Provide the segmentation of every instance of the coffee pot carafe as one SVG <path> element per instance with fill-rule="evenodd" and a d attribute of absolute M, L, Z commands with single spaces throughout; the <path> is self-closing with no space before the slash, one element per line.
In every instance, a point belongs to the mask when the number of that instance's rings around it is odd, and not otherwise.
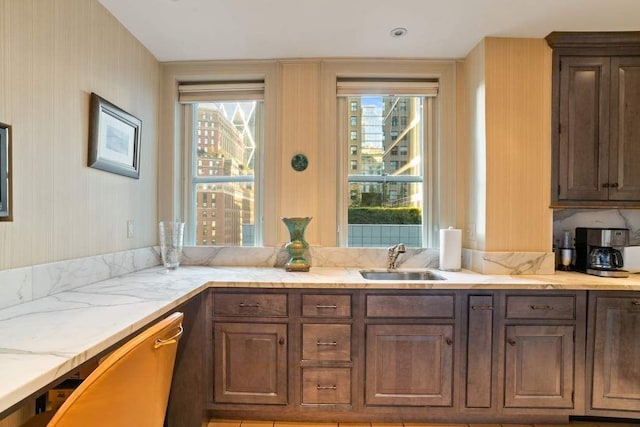
<path fill-rule="evenodd" d="M 606 247 L 596 247 L 590 250 L 590 262 L 591 268 L 605 269 L 609 270 L 614 269 L 619 269 L 623 267 L 624 263 L 623 264 L 622 254 L 619 250 Z"/>
<path fill-rule="evenodd" d="M 623 269 L 624 265 L 623 256 L 621 251 L 629 242 L 629 230 L 622 228 L 576 228 L 575 233 L 575 241 L 576 259 L 575 270 L 598 276 L 609 277 L 628 277 L 628 272 Z"/>

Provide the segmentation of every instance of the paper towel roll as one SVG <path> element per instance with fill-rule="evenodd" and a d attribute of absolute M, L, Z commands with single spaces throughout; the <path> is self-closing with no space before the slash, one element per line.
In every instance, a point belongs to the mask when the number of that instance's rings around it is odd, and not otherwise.
<path fill-rule="evenodd" d="M 440 255 L 439 253 L 440 270 L 451 271 L 459 271 L 461 268 L 461 252 L 462 234 L 460 229 L 454 229 L 452 226 L 447 229 L 441 229 L 440 232 Z"/>

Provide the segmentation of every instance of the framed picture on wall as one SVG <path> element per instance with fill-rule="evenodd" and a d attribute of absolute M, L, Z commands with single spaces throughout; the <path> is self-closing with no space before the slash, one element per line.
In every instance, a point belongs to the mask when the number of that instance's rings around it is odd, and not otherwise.
<path fill-rule="evenodd" d="M 2 123 L 0 123 L 0 221 L 12 221 L 11 208 L 11 144 L 11 130 L 10 126 Z"/>
<path fill-rule="evenodd" d="M 88 166 L 110 172 L 138 179 L 140 171 L 140 163 L 141 120 L 130 114 L 94 93 L 91 93 L 90 105 L 89 150 Z"/>

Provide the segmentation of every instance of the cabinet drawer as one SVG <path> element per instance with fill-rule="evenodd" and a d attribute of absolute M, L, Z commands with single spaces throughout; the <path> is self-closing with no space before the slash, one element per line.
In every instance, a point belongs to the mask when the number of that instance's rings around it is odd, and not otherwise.
<path fill-rule="evenodd" d="M 351 361 L 351 325 L 319 324 L 304 324 L 302 327 L 302 360 L 337 361 Z"/>
<path fill-rule="evenodd" d="M 287 294 L 235 293 L 226 293 L 222 294 L 214 294 L 214 315 L 239 316 L 274 317 L 287 316 L 288 312 L 287 305 Z"/>
<path fill-rule="evenodd" d="M 405 318 L 409 317 L 428 318 L 432 317 L 437 318 L 454 318 L 454 295 L 404 295 L 400 296 L 384 295 L 368 295 L 366 312 L 368 317 L 396 317 Z"/>
<path fill-rule="evenodd" d="M 351 372 L 350 368 L 303 368 L 302 373 L 302 404 L 351 404 Z"/>
<path fill-rule="evenodd" d="M 335 317 L 346 318 L 351 317 L 351 295 L 302 295 L 302 316 L 311 317 Z"/>
<path fill-rule="evenodd" d="M 506 305 L 506 318 L 515 319 L 558 319 L 562 320 L 575 318 L 575 296 L 512 296 L 507 296 Z"/>

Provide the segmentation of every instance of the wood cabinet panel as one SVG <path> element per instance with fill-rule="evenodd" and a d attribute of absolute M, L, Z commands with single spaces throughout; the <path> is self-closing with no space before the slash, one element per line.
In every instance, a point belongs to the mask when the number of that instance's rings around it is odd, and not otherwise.
<path fill-rule="evenodd" d="M 610 183 L 609 196 L 610 200 L 640 200 L 640 145 L 640 57 L 612 57 L 611 62 L 611 149 L 609 183 Z"/>
<path fill-rule="evenodd" d="M 302 297 L 302 315 L 305 317 L 324 317 L 347 318 L 351 317 L 351 295 L 310 295 L 304 294 Z"/>
<path fill-rule="evenodd" d="M 453 375 L 452 371 L 453 351 L 453 325 L 430 325 L 368 325 L 366 333 L 366 348 L 365 397 L 367 405 L 438 406 L 450 406 L 452 402 L 452 393 Z"/>
<path fill-rule="evenodd" d="M 550 408 L 573 408 L 574 360 L 574 327 L 566 325 L 559 326 L 537 325 L 516 325 L 506 327 L 505 360 L 505 407 Z"/>
<path fill-rule="evenodd" d="M 466 389 L 465 406 L 471 408 L 491 408 L 491 401 L 493 382 L 493 372 L 492 368 L 493 350 L 493 295 L 485 296 L 469 296 L 467 339 L 466 366 Z"/>
<path fill-rule="evenodd" d="M 218 293 L 214 295 L 214 315 L 235 316 L 276 317 L 283 317 L 288 315 L 287 294 L 249 293 Z"/>
<path fill-rule="evenodd" d="M 302 360 L 332 361 L 345 361 L 347 362 L 351 360 L 351 325 L 345 324 L 336 325 L 330 324 L 304 324 L 302 327 Z"/>
<path fill-rule="evenodd" d="M 595 320 L 594 325 L 595 329 L 593 355 L 593 380 L 591 402 L 591 407 L 595 409 L 630 411 L 640 411 L 640 297 L 632 298 L 598 297 L 596 301 Z"/>
<path fill-rule="evenodd" d="M 368 295 L 366 313 L 368 317 L 387 317 L 410 318 L 454 318 L 454 295 L 407 295 L 405 294 L 401 296 L 391 295 Z"/>
<path fill-rule="evenodd" d="M 302 369 L 302 404 L 351 404 L 351 368 L 336 368 L 338 367 L 326 368 L 306 367 Z"/>
<path fill-rule="evenodd" d="M 608 200 L 608 189 L 601 185 L 608 182 L 609 136 L 609 75 L 610 65 L 608 57 L 590 57 L 568 56 L 560 59 L 559 141 L 558 185 L 557 194 L 559 199 L 578 200 Z"/>
<path fill-rule="evenodd" d="M 285 404 L 287 400 L 287 324 L 237 323 L 221 323 L 214 324 L 214 397 L 216 402 L 233 403 L 272 404 Z"/>
<path fill-rule="evenodd" d="M 575 296 L 538 296 L 530 295 L 516 296 L 508 295 L 506 305 L 506 319 L 547 319 L 570 320 L 575 319 Z"/>

